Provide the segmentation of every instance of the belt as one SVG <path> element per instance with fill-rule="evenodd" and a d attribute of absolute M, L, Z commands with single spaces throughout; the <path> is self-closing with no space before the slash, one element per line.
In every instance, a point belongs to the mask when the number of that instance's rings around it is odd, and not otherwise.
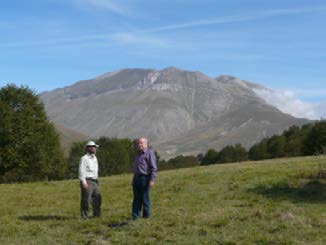
<path fill-rule="evenodd" d="M 135 174 L 135 177 L 148 177 L 151 175 L 149 174 Z"/>
<path fill-rule="evenodd" d="M 98 180 L 93 178 L 86 178 L 86 180 L 91 181 L 98 183 Z"/>

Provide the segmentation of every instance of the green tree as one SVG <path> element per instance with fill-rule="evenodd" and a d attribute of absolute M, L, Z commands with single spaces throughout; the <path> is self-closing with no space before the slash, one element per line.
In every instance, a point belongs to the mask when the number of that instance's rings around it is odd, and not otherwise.
<path fill-rule="evenodd" d="M 102 137 L 96 141 L 101 147 L 99 150 L 97 155 L 99 160 L 100 174 L 102 176 L 108 176 L 108 175 L 124 173 L 132 171 L 132 166 L 134 155 L 134 150 L 132 141 L 128 139 L 122 139 Z"/>
<path fill-rule="evenodd" d="M 305 147 L 305 154 L 307 155 L 320 154 L 325 154 L 326 152 L 326 121 L 322 121 L 315 123 L 309 133 L 308 133 L 304 143 Z"/>
<path fill-rule="evenodd" d="M 63 178 L 65 170 L 65 163 L 59 137 L 54 127 L 47 117 L 43 104 L 39 101 L 39 97 L 27 87 L 18 87 L 14 85 L 8 85 L 0 89 L 0 176 L 1 182 L 29 181 L 50 179 L 51 180 Z"/>
<path fill-rule="evenodd" d="M 240 144 L 236 144 L 235 146 L 231 145 L 229 145 L 223 148 L 218 154 L 217 159 L 217 163 L 227 163 L 244 161 L 248 159 L 248 154 L 245 148 Z"/>
<path fill-rule="evenodd" d="M 235 162 L 247 161 L 248 159 L 248 153 L 246 149 L 240 144 L 236 144 L 234 148 Z"/>
<path fill-rule="evenodd" d="M 282 136 L 275 135 L 268 139 L 267 147 L 267 151 L 269 152 L 271 158 L 277 158 L 284 157 L 285 155 L 285 149 L 286 141 L 286 137 L 282 135 Z"/>
<path fill-rule="evenodd" d="M 227 145 L 218 152 L 216 163 L 227 163 L 234 162 L 234 147 L 231 145 Z"/>
<path fill-rule="evenodd" d="M 286 144 L 284 149 L 285 151 L 285 156 L 293 157 L 295 156 L 299 156 L 303 155 L 303 130 L 299 129 L 301 128 L 297 126 L 291 126 L 288 130 L 284 131 L 283 135 L 286 137 Z"/>
<path fill-rule="evenodd" d="M 207 165 L 216 163 L 218 154 L 218 152 L 213 149 L 209 149 L 202 159 L 201 164 L 203 165 Z"/>
<path fill-rule="evenodd" d="M 175 169 L 192 167 L 197 166 L 199 166 L 199 162 L 196 156 L 186 156 L 180 155 L 173 158 L 172 158 L 165 162 L 161 161 L 158 164 L 158 169 L 161 170 Z"/>
<path fill-rule="evenodd" d="M 70 149 L 69 156 L 67 160 L 67 167 L 66 178 L 73 179 L 78 177 L 78 169 L 80 160 L 82 156 L 85 152 L 85 146 L 86 142 L 74 142 L 71 147 Z"/>
<path fill-rule="evenodd" d="M 267 150 L 267 147 L 268 139 L 266 138 L 261 141 L 262 142 L 257 143 L 250 148 L 248 153 L 250 161 L 251 160 L 257 160 L 266 159 L 270 158 L 270 154 Z"/>

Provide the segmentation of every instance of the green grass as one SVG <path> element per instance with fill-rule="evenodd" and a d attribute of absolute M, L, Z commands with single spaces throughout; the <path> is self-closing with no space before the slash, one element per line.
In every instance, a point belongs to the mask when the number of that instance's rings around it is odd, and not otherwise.
<path fill-rule="evenodd" d="M 78 180 L 66 181 L 0 185 L 0 244 L 198 244 L 326 244 L 326 179 L 317 178 L 317 172 L 326 168 L 326 156 L 314 157 L 284 159 L 208 166 L 166 171 L 160 172 L 156 185 L 151 191 L 152 203 L 152 218 L 148 220 L 141 219 L 123 226 L 114 228 L 107 226 L 124 222 L 130 217 L 132 196 L 131 183 L 132 175 L 123 175 L 100 178 L 103 200 L 103 217 L 85 221 L 79 218 L 79 203 L 80 197 Z"/>

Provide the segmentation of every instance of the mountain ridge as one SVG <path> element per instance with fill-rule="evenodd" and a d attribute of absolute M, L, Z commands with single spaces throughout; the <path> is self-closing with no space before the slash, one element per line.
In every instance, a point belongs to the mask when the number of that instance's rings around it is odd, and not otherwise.
<path fill-rule="evenodd" d="M 51 119 L 57 123 L 88 135 L 93 138 L 102 136 L 124 138 L 136 138 L 140 136 L 144 136 L 150 139 L 152 144 L 164 158 L 169 158 L 179 154 L 194 154 L 205 151 L 209 148 L 221 148 L 226 144 L 241 143 L 247 147 L 261 139 L 276 133 L 280 133 L 289 126 L 307 123 L 307 119 L 298 119 L 284 113 L 267 103 L 255 93 L 254 89 L 267 89 L 260 85 L 239 79 L 232 76 L 224 75 L 214 78 L 208 76 L 198 71 L 186 71 L 173 67 L 169 67 L 161 70 L 132 68 L 123 69 L 103 74 L 92 79 L 80 81 L 70 86 L 41 94 L 40 96 Z"/>

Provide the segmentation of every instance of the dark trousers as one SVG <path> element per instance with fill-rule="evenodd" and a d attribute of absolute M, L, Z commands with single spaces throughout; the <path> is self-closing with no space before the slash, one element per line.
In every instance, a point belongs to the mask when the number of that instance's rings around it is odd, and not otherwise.
<path fill-rule="evenodd" d="M 142 175 L 138 176 L 134 176 L 133 183 L 133 192 L 134 196 L 132 206 L 132 217 L 133 219 L 137 219 L 139 218 L 141 214 L 141 209 L 142 211 L 142 217 L 147 218 L 151 217 L 150 216 L 150 195 L 149 197 L 150 189 L 149 183 L 150 181 L 150 176 Z"/>
<path fill-rule="evenodd" d="M 99 186 L 98 181 L 94 180 L 87 180 L 88 188 L 86 188 L 86 189 L 82 187 L 82 183 L 80 183 L 81 189 L 81 214 L 82 218 L 88 218 L 89 207 L 89 203 L 93 204 L 92 205 L 93 211 L 93 215 L 98 218 L 101 214 L 101 206 L 102 200 Z"/>

